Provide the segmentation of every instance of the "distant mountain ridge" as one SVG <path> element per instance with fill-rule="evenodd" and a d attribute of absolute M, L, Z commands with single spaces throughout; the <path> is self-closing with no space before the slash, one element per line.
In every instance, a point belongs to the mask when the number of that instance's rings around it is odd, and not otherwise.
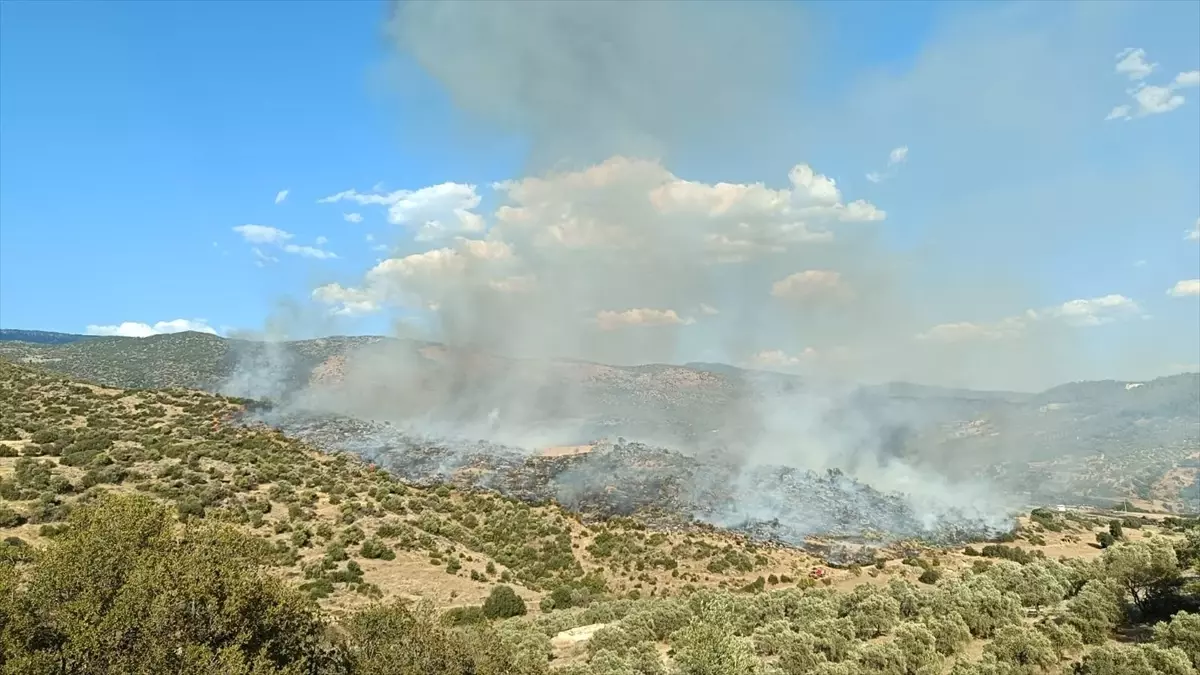
<path fill-rule="evenodd" d="M 13 329 L 0 329 L 0 342 L 12 341 L 17 342 L 24 342 L 34 344 L 46 344 L 55 345 L 95 339 L 99 336 L 35 330 Z"/>
<path fill-rule="evenodd" d="M 180 387 L 210 390 L 231 376 L 239 365 L 238 359 L 277 352 L 291 362 L 301 380 L 306 382 L 315 367 L 336 356 L 343 356 L 362 347 L 384 344 L 399 347 L 433 361 L 428 350 L 454 351 L 438 343 L 380 336 L 336 336 L 277 342 L 228 338 L 193 331 L 156 335 L 143 338 L 87 335 L 23 329 L 0 329 L 0 357 L 11 361 L 33 363 L 102 384 L 135 388 Z M 967 401 L 1051 404 L 1060 400 L 1095 403 L 1125 399 L 1132 390 L 1139 389 L 1138 398 L 1147 398 L 1146 393 L 1183 388 L 1200 390 L 1200 373 L 1180 373 L 1142 382 L 1106 380 L 1065 383 L 1037 393 L 964 389 L 900 382 L 863 386 L 862 390 L 897 399 L 930 399 L 949 398 Z M 674 371 L 705 373 L 727 381 L 754 381 L 759 385 L 801 386 L 806 382 L 803 377 L 775 371 L 748 369 L 722 363 L 650 364 L 619 366 L 569 359 L 551 361 L 558 369 L 599 369 L 648 376 Z M 495 361 L 510 369 L 531 361 L 495 355 L 471 353 L 470 359 Z M 1200 405 L 1200 392 L 1194 399 Z"/>

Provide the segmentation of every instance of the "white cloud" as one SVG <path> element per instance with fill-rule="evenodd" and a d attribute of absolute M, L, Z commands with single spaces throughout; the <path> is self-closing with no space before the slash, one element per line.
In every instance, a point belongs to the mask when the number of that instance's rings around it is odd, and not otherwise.
<path fill-rule="evenodd" d="M 1193 228 L 1185 234 L 1185 239 L 1189 241 L 1200 241 L 1200 218 L 1198 218 Z"/>
<path fill-rule="evenodd" d="M 350 213 L 344 213 L 343 217 L 346 222 L 354 223 L 358 223 L 362 222 L 363 218 L 360 213 L 352 212 Z"/>
<path fill-rule="evenodd" d="M 1137 105 L 1124 104 L 1115 106 L 1106 117 L 1106 121 L 1115 119 L 1128 120 L 1170 112 L 1184 105 L 1186 101 L 1185 97 L 1176 92 L 1180 89 L 1200 85 L 1200 70 L 1181 72 L 1165 85 L 1148 85 L 1143 80 L 1155 71 L 1158 64 L 1146 63 L 1144 50 L 1131 48 L 1122 51 L 1117 56 L 1116 72 L 1127 76 L 1136 84 L 1126 92 Z"/>
<path fill-rule="evenodd" d="M 1114 107 L 1110 113 L 1106 116 L 1105 121 L 1116 119 L 1130 119 L 1131 105 L 1123 104 Z"/>
<path fill-rule="evenodd" d="M 495 211 L 496 229 L 504 238 L 523 241 L 538 249 L 623 250 L 634 253 L 648 245 L 677 247 L 678 253 L 697 249 L 707 253 L 709 262 L 742 262 L 761 255 L 782 252 L 790 247 L 833 240 L 833 228 L 839 223 L 881 221 L 887 214 L 865 201 L 843 204 L 835 181 L 802 164 L 789 171 L 789 187 L 775 190 L 762 184 L 704 183 L 679 179 L 656 162 L 615 157 L 584 170 L 498 183 L 492 186 L 509 201 Z"/>
<path fill-rule="evenodd" d="M 1105 324 L 1121 319 L 1139 316 L 1143 313 L 1137 303 L 1127 297 L 1116 293 L 1095 298 L 1071 300 L 1060 305 L 1037 312 L 1038 317 L 1047 317 L 1060 319 L 1069 324 L 1079 326 L 1092 326 Z"/>
<path fill-rule="evenodd" d="M 877 171 L 873 171 L 866 174 L 867 180 L 873 183 L 878 183 L 894 176 L 899 171 L 899 166 L 905 163 L 910 149 L 906 146 L 900 146 L 891 150 L 888 157 L 886 169 L 882 172 Z"/>
<path fill-rule="evenodd" d="M 837 299 L 847 299 L 853 296 L 852 291 L 843 280 L 841 274 L 835 271 L 825 270 L 808 270 L 792 274 L 774 283 L 771 288 L 771 295 L 776 298 L 792 300 Z"/>
<path fill-rule="evenodd" d="M 314 247 L 291 244 L 285 244 L 282 248 L 283 251 L 290 254 L 317 259 L 331 259 L 339 257 L 335 253 Z"/>
<path fill-rule="evenodd" d="M 1178 88 L 1200 86 L 1200 70 L 1194 70 L 1192 71 L 1182 72 L 1176 75 L 1173 84 Z"/>
<path fill-rule="evenodd" d="M 332 314 L 343 316 L 359 316 L 379 311 L 381 307 L 377 301 L 362 291 L 356 289 L 346 288 L 335 282 L 315 289 L 312 293 L 313 298 L 323 303 L 336 306 L 331 309 Z"/>
<path fill-rule="evenodd" d="M 1181 95 L 1174 93 L 1174 87 L 1164 87 L 1147 85 L 1138 89 L 1133 95 L 1138 104 L 1137 116 L 1144 116 L 1169 112 L 1178 108 L 1184 104 L 1185 98 Z"/>
<path fill-rule="evenodd" d="M 319 287 L 311 297 L 324 304 L 341 305 L 343 310 L 351 304 L 369 302 L 378 308 L 388 302 L 413 307 L 428 307 L 439 304 L 442 299 L 463 289 L 464 284 L 482 283 L 496 292 L 512 292 L 529 289 L 533 279 L 516 275 L 499 275 L 485 282 L 489 268 L 504 269 L 511 262 L 512 249 L 502 241 L 474 240 L 459 237 L 452 246 L 380 261 L 367 272 L 362 288 L 347 288 L 335 284 Z M 387 246 L 379 245 L 374 250 L 386 250 Z"/>
<path fill-rule="evenodd" d="M 1131 80 L 1138 81 L 1146 78 L 1158 67 L 1158 63 L 1148 63 L 1145 59 L 1145 51 L 1140 48 L 1126 48 L 1117 54 L 1115 72 L 1121 75 L 1125 75 Z"/>
<path fill-rule="evenodd" d="M 252 247 L 252 252 L 255 258 L 256 266 L 263 267 L 268 264 L 278 263 L 278 258 L 265 253 L 259 247 Z"/>
<path fill-rule="evenodd" d="M 138 322 L 125 322 L 115 325 L 88 325 L 85 331 L 88 335 L 134 337 L 148 337 L 154 335 L 192 331 L 201 332 L 214 335 L 219 334 L 203 319 L 176 319 L 169 321 L 160 321 L 152 325 Z"/>
<path fill-rule="evenodd" d="M 733 266 L 746 266 L 736 273 L 761 277 L 762 289 L 798 270 L 797 257 L 824 255 L 839 248 L 839 233 L 887 218 L 882 209 L 866 201 L 845 198 L 836 181 L 805 164 L 796 164 L 778 187 L 760 183 L 698 182 L 676 176 L 656 161 L 616 157 L 579 170 L 555 172 L 492 184 L 498 203 L 492 211 L 478 213 L 481 230 L 423 250 L 380 260 L 350 287 L 359 295 L 350 300 L 325 292 L 312 300 L 341 309 L 350 301 L 370 300 L 380 307 L 399 307 L 421 312 L 437 307 L 439 329 L 478 330 L 517 342 L 512 351 L 544 346 L 546 351 L 598 350 L 593 358 L 623 360 L 604 349 L 666 348 L 654 331 L 627 343 L 611 329 L 619 325 L 685 325 L 713 315 L 713 284 Z M 407 191 L 413 203 L 418 195 L 471 197 L 466 190 Z M 354 192 L 326 198 L 402 203 L 390 196 L 375 197 Z M 771 310 L 787 314 L 797 309 L 789 306 Z M 846 236 L 846 248 L 855 247 L 855 237 Z M 755 303 L 771 301 L 763 291 Z M 521 340 L 518 336 L 531 332 L 537 337 Z M 581 338 L 590 346 L 575 347 Z"/>
<path fill-rule="evenodd" d="M 315 245 L 320 246 L 324 245 L 324 244 L 328 243 L 328 239 L 324 236 L 318 236 L 314 241 Z"/>
<path fill-rule="evenodd" d="M 481 203 L 481 197 L 477 194 L 475 185 L 448 182 L 415 190 L 400 190 L 388 193 L 360 193 L 351 189 L 319 200 L 318 203 L 332 203 L 342 201 L 350 201 L 363 205 L 387 206 L 389 222 L 416 229 L 416 241 L 432 241 L 460 234 L 477 234 L 484 230 L 484 219 L 472 211 Z M 354 214 L 357 220 L 344 216 L 349 222 L 360 222 L 361 216 Z"/>
<path fill-rule="evenodd" d="M 240 234 L 244 240 L 250 243 L 261 244 L 282 244 L 292 238 L 292 234 L 280 229 L 268 226 L 248 224 L 231 228 L 236 232 Z"/>
<path fill-rule="evenodd" d="M 673 310 L 664 310 L 639 308 L 622 311 L 601 311 L 596 314 L 595 321 L 600 330 L 610 331 L 628 327 L 649 326 L 687 325 L 695 323 L 693 318 L 682 318 Z"/>
<path fill-rule="evenodd" d="M 1009 317 L 991 323 L 959 322 L 938 324 L 914 337 L 920 341 L 945 343 L 1020 338 L 1036 323 L 1054 323 L 1074 327 L 1098 326 L 1122 320 L 1145 316 L 1136 302 L 1122 295 L 1111 294 L 1089 299 L 1077 299 L 1039 310 L 1026 310 L 1023 314 Z"/>
<path fill-rule="evenodd" d="M 289 254 L 318 259 L 326 259 L 337 258 L 336 254 L 319 248 L 288 243 L 293 237 L 292 233 L 270 226 L 248 224 L 231 228 L 236 232 L 240 234 L 246 242 L 254 244 L 272 245 Z M 256 265 L 261 267 L 267 264 L 278 262 L 278 259 L 266 253 L 258 247 L 253 247 L 252 252 L 256 259 Z M 325 244 L 324 237 L 318 237 L 317 245 Z"/>
<path fill-rule="evenodd" d="M 856 200 L 851 202 L 843 207 L 839 205 L 835 208 L 838 215 L 838 220 L 844 222 L 877 222 L 886 219 L 886 213 L 878 208 L 873 204 L 864 200 Z"/>
<path fill-rule="evenodd" d="M 1025 321 L 1020 317 L 1014 317 L 990 324 L 984 324 L 969 322 L 946 323 L 933 326 L 927 331 L 916 335 L 917 340 L 950 343 L 957 342 L 983 340 L 996 340 L 1021 336 L 1025 328 Z"/>
<path fill-rule="evenodd" d="M 390 205 L 393 201 L 390 194 L 382 194 L 360 193 L 352 189 L 343 191 L 316 201 L 321 204 L 328 203 L 335 203 L 341 201 L 351 201 L 363 205 Z"/>
<path fill-rule="evenodd" d="M 813 348 L 807 348 L 799 355 L 789 354 L 782 350 L 764 350 L 751 355 L 750 364 L 758 367 L 777 368 L 790 368 L 804 365 L 817 355 Z"/>
<path fill-rule="evenodd" d="M 709 316 L 714 316 L 720 314 L 720 311 L 716 308 L 710 305 L 703 303 L 701 303 L 698 308 L 700 313 Z"/>
<path fill-rule="evenodd" d="M 1200 296 L 1200 279 L 1193 279 L 1189 280 L 1182 280 L 1176 283 L 1167 293 L 1174 297 L 1183 297 Z"/>
<path fill-rule="evenodd" d="M 285 189 L 278 192 L 274 200 L 274 204 L 279 204 L 285 201 L 289 194 L 289 190 Z"/>

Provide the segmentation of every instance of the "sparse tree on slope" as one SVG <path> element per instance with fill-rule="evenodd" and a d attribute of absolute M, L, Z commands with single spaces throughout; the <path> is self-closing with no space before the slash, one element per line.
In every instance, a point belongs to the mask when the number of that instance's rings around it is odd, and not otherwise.
<path fill-rule="evenodd" d="M 1163 538 L 1121 544 L 1106 550 L 1102 559 L 1102 564 L 1105 575 L 1119 584 L 1128 592 L 1139 609 L 1146 610 L 1152 595 L 1167 589 L 1181 578 L 1175 551 L 1171 544 Z"/>

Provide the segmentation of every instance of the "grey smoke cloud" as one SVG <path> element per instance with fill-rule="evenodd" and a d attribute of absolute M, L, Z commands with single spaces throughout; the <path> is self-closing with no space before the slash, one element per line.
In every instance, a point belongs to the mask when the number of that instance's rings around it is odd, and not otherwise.
<path fill-rule="evenodd" d="M 804 72 L 798 54 L 805 41 L 803 18 L 795 3 L 757 2 L 607 2 L 599 0 L 522 2 L 518 0 L 427 2 L 397 2 L 386 29 L 400 52 L 410 57 L 442 85 L 461 109 L 496 128 L 521 134 L 532 142 L 530 170 L 590 164 L 618 154 L 666 158 L 690 144 L 706 140 L 764 141 L 762 123 L 778 112 L 781 93 L 795 91 Z"/>
<path fill-rule="evenodd" d="M 449 349 L 382 344 L 363 349 L 345 362 L 338 386 L 314 385 L 295 400 L 298 406 L 396 422 L 415 432 L 535 447 L 591 440 L 608 428 L 631 437 L 723 451 L 735 467 L 770 464 L 843 469 L 878 487 L 903 491 L 928 514 L 949 502 L 977 513 L 999 513 L 1004 498 L 906 455 L 904 430 L 935 424 L 913 409 L 872 410 L 854 395 L 855 384 L 900 379 L 963 385 L 1031 388 L 1061 380 L 1075 357 L 1072 333 L 1137 315 L 1135 302 L 1118 294 L 1043 302 L 1004 275 L 965 285 L 948 276 L 952 252 L 936 247 L 899 250 L 886 244 L 887 210 L 796 156 L 790 172 L 767 160 L 754 168 L 763 182 L 704 182 L 684 173 L 685 159 L 738 145 L 777 155 L 777 139 L 798 120 L 786 117 L 808 66 L 803 12 L 795 2 L 448 2 L 397 3 L 386 27 L 398 53 L 444 87 L 460 110 L 485 127 L 519 135 L 531 145 L 526 174 L 490 186 L 453 184 L 385 193 L 342 186 L 324 202 L 353 201 L 364 209 L 382 207 L 429 248 L 382 261 L 357 279 L 316 288 L 312 298 L 345 316 L 385 310 L 429 331 L 414 334 L 449 345 Z M 564 357 L 616 364 L 716 360 L 796 371 L 809 379 L 808 391 L 784 393 L 758 382 L 713 397 L 709 407 L 689 404 L 688 393 L 708 385 L 697 373 L 633 371 L 551 361 Z M 973 110 L 971 91 L 947 91 L 924 80 L 907 94 L 953 95 L 963 111 Z M 768 520 L 770 499 L 739 511 Z M 934 74 L 956 69 L 954 58 L 934 60 Z M 886 96 L 925 114 L 919 105 L 886 89 Z M 941 200 L 936 186 L 925 185 L 920 199 Z M 1011 74 L 1002 84 L 1012 89 L 1030 78 Z M 440 206 L 434 195 L 455 195 L 452 206 Z M 613 428 L 598 424 L 598 417 L 621 418 Z M 710 444 L 693 436 L 720 431 Z M 1003 128 L 1032 124 L 1024 115 Z"/>

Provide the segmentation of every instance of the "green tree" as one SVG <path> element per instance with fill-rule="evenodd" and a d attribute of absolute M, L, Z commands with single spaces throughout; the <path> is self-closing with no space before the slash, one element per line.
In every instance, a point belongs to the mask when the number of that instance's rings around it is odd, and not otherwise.
<path fill-rule="evenodd" d="M 1132 647 L 1115 643 L 1107 643 L 1087 652 L 1073 669 L 1074 675 L 1194 675 L 1195 671 L 1192 667 L 1186 654 L 1180 648 L 1164 648 L 1157 645 L 1139 645 Z"/>
<path fill-rule="evenodd" d="M 930 612 L 921 619 L 934 637 L 936 649 L 940 654 L 948 656 L 958 653 L 971 641 L 971 632 L 966 623 L 958 612 L 954 611 L 941 615 Z"/>
<path fill-rule="evenodd" d="M 985 654 L 992 654 L 999 663 L 1011 666 L 1016 673 L 1038 673 L 1058 663 L 1058 654 L 1047 636 L 1028 625 L 1018 624 L 1005 626 L 998 631 L 993 639 L 985 648 Z"/>
<path fill-rule="evenodd" d="M 861 639 L 869 639 L 886 634 L 900 621 L 900 602 L 882 592 L 874 592 L 851 608 L 847 614 L 854 624 L 857 636 Z M 861 588 L 870 588 L 865 585 Z"/>
<path fill-rule="evenodd" d="M 1200 527 L 1191 527 L 1185 532 L 1184 539 L 1176 545 L 1176 550 L 1177 560 L 1180 566 L 1185 569 L 1196 568 L 1200 568 Z"/>
<path fill-rule="evenodd" d="M 1177 647 L 1187 654 L 1194 667 L 1200 668 L 1200 615 L 1181 611 L 1174 615 L 1169 622 L 1162 622 L 1156 625 L 1154 631 L 1154 641 L 1162 647 Z"/>
<path fill-rule="evenodd" d="M 908 671 L 905 652 L 895 643 L 870 642 L 861 646 L 855 655 L 855 661 L 863 672 L 876 673 L 880 675 L 907 675 Z"/>
<path fill-rule="evenodd" d="M 7 672 L 97 673 L 226 672 L 296 672 L 300 669 L 336 671 L 337 656 L 325 640 L 326 626 L 311 601 L 262 571 L 266 555 L 260 543 L 221 526 L 190 526 L 177 533 L 170 510 L 142 496 L 105 496 L 72 512 L 70 528 L 19 574 L 20 590 L 8 607 L 9 620 L 4 622 L 1 651 L 8 655 Z"/>
<path fill-rule="evenodd" d="M 1102 558 L 1102 567 L 1106 576 L 1119 584 L 1128 592 L 1139 609 L 1146 610 L 1151 595 L 1169 588 L 1181 578 L 1174 547 L 1164 537 L 1121 544 L 1106 550 Z"/>
<path fill-rule="evenodd" d="M 986 639 L 991 637 L 1000 627 L 1019 622 L 1022 616 L 1019 598 L 1015 594 L 1002 592 L 989 578 L 982 576 L 974 576 L 965 583 L 959 582 L 941 585 L 934 593 L 930 607 L 936 614 L 948 614 L 956 611 L 967 624 L 973 636 Z"/>
<path fill-rule="evenodd" d="M 490 619 L 507 618 L 526 614 L 527 609 L 523 600 L 511 587 L 504 585 L 498 585 L 493 588 L 482 607 L 483 613 Z"/>
<path fill-rule="evenodd" d="M 918 623 L 903 623 L 895 629 L 895 644 L 905 658 L 905 675 L 921 675 L 941 672 L 943 659 L 937 650 L 937 640 L 933 633 L 924 626 Z"/>
<path fill-rule="evenodd" d="M 675 661 L 681 675 L 755 675 L 762 672 L 762 663 L 755 654 L 750 639 L 733 636 L 727 627 L 697 621 L 682 630 L 673 642 L 676 646 Z"/>
<path fill-rule="evenodd" d="M 1122 523 L 1118 520 L 1112 520 L 1109 524 L 1109 532 L 1115 540 L 1119 541 L 1124 539 Z"/>
<path fill-rule="evenodd" d="M 1104 641 L 1121 618 L 1121 606 L 1117 597 L 1117 593 L 1107 581 L 1091 580 L 1084 584 L 1079 593 L 1067 603 L 1067 620 L 1079 633 L 1083 641 L 1088 644 L 1098 644 Z"/>

